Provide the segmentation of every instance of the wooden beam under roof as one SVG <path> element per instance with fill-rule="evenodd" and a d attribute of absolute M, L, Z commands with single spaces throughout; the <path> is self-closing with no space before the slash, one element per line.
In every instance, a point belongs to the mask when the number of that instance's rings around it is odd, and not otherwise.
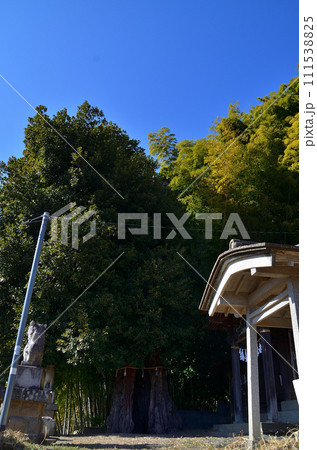
<path fill-rule="evenodd" d="M 273 298 L 262 306 L 257 309 L 248 315 L 252 319 L 256 317 L 258 315 L 271 308 L 282 300 L 284 300 L 287 296 L 288 298 L 288 290 L 286 289 Z"/>
<path fill-rule="evenodd" d="M 248 301 L 249 305 L 252 305 L 256 303 L 259 303 L 267 298 L 272 295 L 275 295 L 282 291 L 283 289 L 286 285 L 286 280 L 276 279 L 271 278 L 267 281 L 259 286 L 255 291 L 251 292 L 248 297 Z"/>
<path fill-rule="evenodd" d="M 225 291 L 220 297 L 218 301 L 218 305 L 222 305 L 226 304 L 231 307 L 240 306 L 247 306 L 248 302 L 246 296 L 241 294 L 236 295 L 231 292 L 226 292 Z"/>
<path fill-rule="evenodd" d="M 290 318 L 276 317 L 270 317 L 267 319 L 265 319 L 261 321 L 257 324 L 257 326 L 275 328 L 280 328 L 291 329 L 292 327 Z"/>
<path fill-rule="evenodd" d="M 242 286 L 245 279 L 245 275 L 242 275 L 239 281 L 234 293 L 237 295 L 238 293 L 239 295 L 239 292 Z"/>
<path fill-rule="evenodd" d="M 288 266 L 272 266 L 274 267 L 269 267 L 264 269 L 262 268 L 254 268 L 250 269 L 250 272 L 251 276 L 261 277 L 280 278 L 287 278 L 291 276 L 297 276 L 298 274 L 298 267 Z"/>
<path fill-rule="evenodd" d="M 289 301 L 288 297 L 285 299 L 280 301 L 276 304 L 255 316 L 251 321 L 251 322 L 254 326 L 258 326 L 258 323 L 272 316 L 281 309 L 287 307 L 289 307 Z"/>

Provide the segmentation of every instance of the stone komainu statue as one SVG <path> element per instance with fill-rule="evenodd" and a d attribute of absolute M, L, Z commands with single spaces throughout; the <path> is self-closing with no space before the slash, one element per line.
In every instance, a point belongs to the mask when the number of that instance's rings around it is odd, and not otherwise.
<path fill-rule="evenodd" d="M 22 365 L 36 366 L 40 368 L 43 359 L 44 351 L 45 332 L 47 325 L 41 324 L 31 321 L 27 332 L 28 336 L 28 341 L 24 349 L 23 354 L 23 358 Z"/>

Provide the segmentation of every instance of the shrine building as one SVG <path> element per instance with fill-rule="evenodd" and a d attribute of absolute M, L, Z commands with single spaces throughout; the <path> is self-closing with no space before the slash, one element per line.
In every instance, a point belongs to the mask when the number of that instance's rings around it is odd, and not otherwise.
<path fill-rule="evenodd" d="M 298 404 L 296 398 L 298 387 L 299 305 L 298 283 L 299 273 L 299 246 L 271 243 L 258 243 L 233 239 L 229 245 L 229 249 L 219 256 L 211 272 L 198 309 L 208 314 L 211 329 L 226 329 L 231 346 L 231 384 L 233 419 L 234 423 L 248 422 L 249 442 L 255 442 L 260 439 L 264 424 L 285 422 L 298 423 Z M 293 405 L 291 413 L 287 411 L 289 405 Z"/>

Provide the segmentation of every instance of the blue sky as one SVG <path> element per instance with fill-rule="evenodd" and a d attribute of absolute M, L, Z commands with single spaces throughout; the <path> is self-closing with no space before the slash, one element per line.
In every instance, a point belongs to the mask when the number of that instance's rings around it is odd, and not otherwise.
<path fill-rule="evenodd" d="M 130 0 L 62 1 L 53 2 L 33 1 L 2 2 L 0 8 L 0 21 L 1 55 L 0 74 L 33 106 L 41 104 L 47 106 L 50 116 L 65 106 L 72 115 L 85 100 L 103 110 L 107 119 L 115 122 L 133 138 L 140 140 L 143 147 L 147 149 L 147 134 L 167 125 L 179 140 L 203 138 L 216 117 L 226 115 L 230 103 L 239 101 L 241 110 L 247 111 L 260 97 L 278 89 L 279 85 L 297 75 L 298 53 L 298 3 L 293 0 L 240 1 L 184 0 Z M 34 115 L 34 111 L 0 77 L 0 159 L 6 161 L 9 156 L 22 156 L 24 131 L 28 117 Z"/>

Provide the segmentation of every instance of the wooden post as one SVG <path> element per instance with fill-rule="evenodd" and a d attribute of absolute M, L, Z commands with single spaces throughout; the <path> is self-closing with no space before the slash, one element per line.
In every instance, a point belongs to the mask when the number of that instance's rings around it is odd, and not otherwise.
<path fill-rule="evenodd" d="M 242 402 L 241 382 L 240 367 L 240 362 L 239 347 L 232 344 L 231 348 L 232 370 L 233 399 L 234 419 L 234 423 L 243 423 Z"/>
<path fill-rule="evenodd" d="M 278 421 L 278 410 L 276 390 L 275 378 L 272 352 L 270 330 L 262 328 L 260 333 L 262 338 L 261 341 L 262 347 L 263 363 L 265 386 L 266 397 L 267 405 L 267 416 L 269 422 L 274 422 Z"/>
<path fill-rule="evenodd" d="M 257 332 L 256 327 L 253 326 L 249 316 L 251 312 L 248 308 L 246 319 L 246 332 L 247 354 L 247 378 L 248 400 L 248 417 L 249 439 L 249 448 L 253 447 L 254 443 L 261 439 L 260 410 L 259 385 L 258 370 L 257 341 Z"/>
<path fill-rule="evenodd" d="M 291 314 L 292 327 L 294 339 L 295 348 L 296 356 L 297 368 L 299 368 L 299 286 L 298 279 L 288 279 L 287 283 L 290 296 L 289 301 L 290 310 Z"/>
<path fill-rule="evenodd" d="M 280 400 L 286 401 L 291 399 L 292 385 L 291 381 L 297 376 L 293 377 L 294 370 L 289 367 L 295 364 L 292 362 L 290 342 L 293 341 L 291 329 L 281 329 L 279 332 L 279 336 L 280 346 L 279 344 L 280 351 L 284 356 L 286 360 L 280 359 L 280 368 L 282 380 L 282 386 L 283 396 Z"/>

